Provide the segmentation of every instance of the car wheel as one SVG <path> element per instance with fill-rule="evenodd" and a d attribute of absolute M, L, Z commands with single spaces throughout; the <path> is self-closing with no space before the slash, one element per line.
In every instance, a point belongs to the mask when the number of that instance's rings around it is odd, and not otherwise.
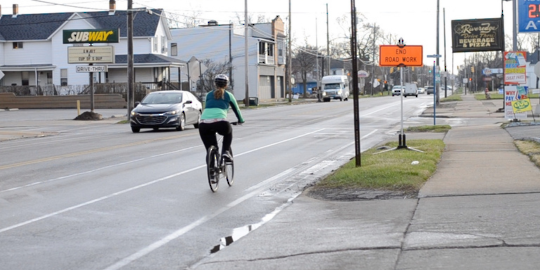
<path fill-rule="evenodd" d="M 198 115 L 197 121 L 194 125 L 194 128 L 198 128 L 199 126 L 199 125 L 201 118 L 201 113 L 199 110 Z"/>
<path fill-rule="evenodd" d="M 140 128 L 136 127 L 133 127 L 132 125 L 131 129 L 133 133 L 139 133 L 140 132 Z"/>
<path fill-rule="evenodd" d="M 182 113 L 179 120 L 179 124 L 176 128 L 177 131 L 181 131 L 185 130 L 185 115 Z"/>

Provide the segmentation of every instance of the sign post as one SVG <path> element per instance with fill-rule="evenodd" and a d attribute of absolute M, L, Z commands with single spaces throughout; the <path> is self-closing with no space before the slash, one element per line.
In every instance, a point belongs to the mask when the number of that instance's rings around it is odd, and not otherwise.
<path fill-rule="evenodd" d="M 403 77 L 403 67 L 414 66 L 423 67 L 423 47 L 416 45 L 405 45 L 404 40 L 400 38 L 397 45 L 380 45 L 379 62 L 380 66 L 395 67 L 401 67 L 400 72 L 400 84 L 402 88 L 400 92 L 401 100 L 401 128 L 398 140 L 399 140 L 398 147 L 382 152 L 399 149 L 407 149 L 422 152 L 422 151 L 412 148 L 407 147 L 406 142 L 406 138 L 403 127 L 403 94 L 404 90 Z"/>
<path fill-rule="evenodd" d="M 436 84 L 437 77 L 436 66 L 436 61 L 434 61 L 433 68 L 433 86 L 434 90 L 433 93 L 434 97 L 433 108 L 433 125 L 436 125 L 436 106 L 438 98 L 438 96 Z M 441 55 L 436 54 L 434 55 L 429 55 L 426 57 L 431 58 L 439 58 L 443 56 Z"/>
<path fill-rule="evenodd" d="M 119 43 L 119 29 L 80 29 L 78 30 L 63 30 L 63 44 L 82 44 L 87 43 L 91 46 L 79 46 L 68 47 L 68 63 L 71 64 L 85 63 L 89 66 L 77 66 L 77 73 L 89 73 L 90 93 L 90 108 L 91 112 L 94 112 L 94 85 L 93 72 L 100 72 L 107 71 L 107 66 L 93 66 L 94 63 L 115 63 L 114 46 L 92 46 L 95 43 Z"/>

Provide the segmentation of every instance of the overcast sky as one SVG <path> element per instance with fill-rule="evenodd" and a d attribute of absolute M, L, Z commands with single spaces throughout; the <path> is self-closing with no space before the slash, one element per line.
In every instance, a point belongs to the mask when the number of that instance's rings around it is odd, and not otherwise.
<path fill-rule="evenodd" d="M 391 33 L 403 38 L 406 44 L 413 45 L 422 45 L 424 53 L 424 64 L 432 65 L 434 59 L 426 58 L 427 55 L 436 53 L 436 36 L 437 0 L 355 0 L 357 11 L 365 16 L 365 23 L 376 24 L 387 33 Z M 343 29 L 337 22 L 337 18 L 351 14 L 351 0 L 290 0 L 292 9 L 292 29 L 295 40 L 302 42 L 306 39 L 314 46 L 317 39 L 319 46 L 326 45 L 326 20 L 327 16 L 326 5 L 328 4 L 329 29 L 330 39 L 342 37 L 347 29 Z M 512 2 L 504 2 L 500 0 L 439 0 L 440 32 L 439 53 L 444 56 L 443 21 L 443 8 L 446 15 L 446 29 L 447 67 L 451 71 L 452 61 L 451 41 L 450 30 L 451 20 L 483 18 L 495 18 L 501 16 L 501 4 L 504 3 L 506 35 L 512 35 Z M 236 22 L 239 16 L 244 16 L 245 0 L 133 0 L 133 7 L 161 8 L 168 12 L 183 15 L 200 14 L 202 23 L 212 19 L 222 23 Z M 2 0 L 2 15 L 12 14 L 12 4 L 19 4 L 19 13 L 24 14 L 81 11 L 108 10 L 109 0 L 45 0 Z M 287 23 L 289 8 L 289 0 L 273 0 L 269 1 L 253 0 L 248 0 L 248 13 L 255 17 L 262 16 L 273 19 L 277 14 Z M 465 53 L 455 53 L 454 58 L 454 66 L 462 64 Z M 123 10 L 127 9 L 127 0 L 116 0 L 117 9 Z M 444 61 L 442 57 L 439 64 L 444 67 Z"/>

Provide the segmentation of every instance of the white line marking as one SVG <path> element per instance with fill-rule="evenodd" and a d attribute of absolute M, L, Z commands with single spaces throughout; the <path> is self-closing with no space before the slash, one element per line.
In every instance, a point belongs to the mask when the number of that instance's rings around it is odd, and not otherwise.
<path fill-rule="evenodd" d="M 144 158 L 137 159 L 125 162 L 107 166 L 92 170 L 82 172 L 70 175 L 60 177 L 53 179 L 46 180 L 33 183 L 4 190 L 0 190 L 0 193 L 3 193 L 16 190 L 23 188 L 30 187 L 35 185 L 48 183 L 73 177 L 92 173 L 103 170 L 125 165 L 158 157 L 181 152 L 200 147 L 201 146 L 195 146 L 179 150 L 166 153 L 159 154 Z"/>
<path fill-rule="evenodd" d="M 206 165 L 202 165 L 182 172 L 177 173 L 167 176 L 136 186 L 98 198 L 93 200 L 60 210 L 46 215 L 7 227 L 0 229 L 0 233 L 1 233 L 17 228 L 39 221 L 44 219 L 64 213 L 73 210 L 108 199 L 114 197 L 121 195 L 128 192 L 132 191 L 154 184 L 167 180 L 174 177 L 206 167 Z M 286 142 L 309 135 L 324 129 L 321 129 L 316 131 L 308 133 L 278 142 L 274 143 L 245 152 L 237 155 L 239 156 L 259 150 L 263 149 L 282 143 Z"/>

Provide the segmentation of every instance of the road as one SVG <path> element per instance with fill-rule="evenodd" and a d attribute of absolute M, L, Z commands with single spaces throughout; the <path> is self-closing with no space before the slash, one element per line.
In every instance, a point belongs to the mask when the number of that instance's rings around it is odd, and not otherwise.
<path fill-rule="evenodd" d="M 0 269 L 183 269 L 193 265 L 210 254 L 210 249 L 219 248 L 220 240 L 233 241 L 271 218 L 306 187 L 354 157 L 353 101 L 314 103 L 292 106 L 279 106 L 243 111 L 246 125 L 234 127 L 235 183 L 232 188 L 221 182 L 218 192 L 212 193 L 208 187 L 204 162 L 205 153 L 196 128 L 190 127 L 185 131 L 163 130 L 158 131 L 144 130 L 137 134 L 132 133 L 128 125 L 116 123 L 115 119 L 98 122 L 70 121 L 66 110 L 39 110 L 0 112 L 0 129 L 44 132 L 44 137 L 0 142 Z M 401 121 L 401 100 L 398 96 L 360 99 L 361 150 L 369 149 L 384 140 L 396 139 Z M 422 95 L 417 98 L 403 98 L 404 124 L 430 124 L 432 120 L 415 117 L 433 100 L 431 95 Z M 106 111 L 105 116 L 125 111 Z"/>

